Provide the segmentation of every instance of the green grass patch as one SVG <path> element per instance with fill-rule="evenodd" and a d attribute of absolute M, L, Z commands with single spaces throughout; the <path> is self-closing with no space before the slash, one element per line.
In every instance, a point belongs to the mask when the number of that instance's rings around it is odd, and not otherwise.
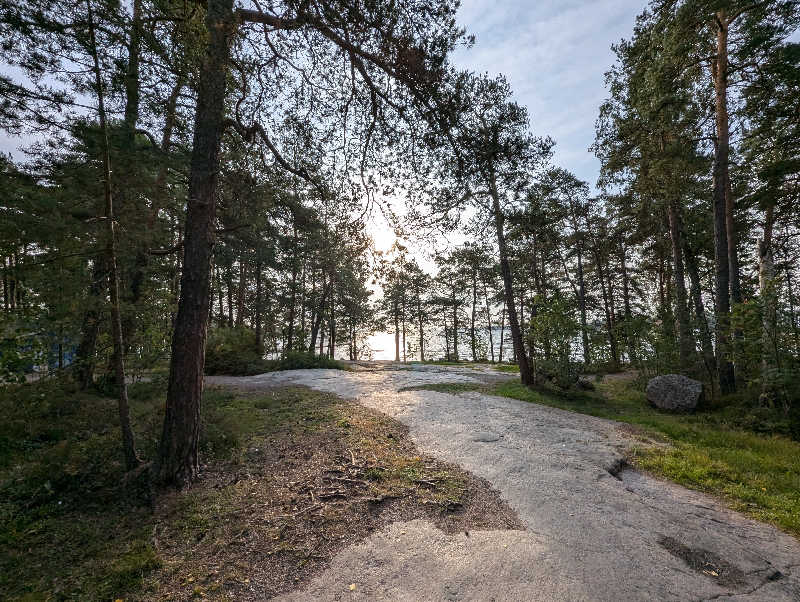
<path fill-rule="evenodd" d="M 492 366 L 494 370 L 501 372 L 508 373 L 514 373 L 519 374 L 519 366 L 515 364 L 496 364 Z"/>
<path fill-rule="evenodd" d="M 479 383 L 432 383 L 429 384 L 405 387 L 399 390 L 402 392 L 407 391 L 428 390 L 447 393 L 457 393 L 482 389 L 486 389 L 488 390 L 486 386 Z"/>
<path fill-rule="evenodd" d="M 5 423 L 0 440 L 0 599 L 41 600 L 49 599 L 106 600 L 121 598 L 132 592 L 144 596 L 154 588 L 153 573 L 162 563 L 152 543 L 157 519 L 140 492 L 122 479 L 124 472 L 116 400 L 94 393 L 80 391 L 69 381 L 42 381 L 35 383 L 0 387 L 0 415 Z M 307 389 L 293 388 L 248 397 L 213 388 L 204 394 L 200 444 L 203 462 L 241 462 L 253 437 L 317 430 L 336 416 Z M 163 418 L 165 384 L 163 379 L 130 385 L 131 416 L 140 457 L 146 461 L 154 459 Z M 175 519 L 194 531 L 210 527 L 208 509 L 191 504 L 192 494 L 186 494 L 187 503 L 178 510 Z"/>

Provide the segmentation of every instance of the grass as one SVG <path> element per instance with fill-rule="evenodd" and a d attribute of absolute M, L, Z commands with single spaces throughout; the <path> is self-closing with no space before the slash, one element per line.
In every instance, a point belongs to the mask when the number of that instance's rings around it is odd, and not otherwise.
<path fill-rule="evenodd" d="M 560 392 L 556 390 L 530 389 L 517 382 L 504 382 L 491 386 L 469 383 L 428 385 L 423 388 L 452 393 L 478 389 L 489 393 L 636 425 L 640 443 L 631 452 L 631 461 L 639 468 L 691 488 L 721 497 L 733 508 L 760 520 L 771 523 L 795 535 L 800 535 L 800 443 L 782 434 L 787 428 L 782 415 L 772 410 L 750 406 L 741 399 L 727 399 L 724 405 L 703 408 L 692 414 L 672 414 L 659 411 L 648 404 L 642 391 L 629 381 L 617 380 L 600 384 L 597 392 Z"/>
<path fill-rule="evenodd" d="M 400 389 L 400 392 L 406 391 L 425 390 L 429 390 L 446 393 L 450 393 L 454 394 L 467 391 L 473 391 L 483 387 L 477 383 L 432 383 L 429 384 L 405 387 Z"/>
<path fill-rule="evenodd" d="M 81 392 L 70 382 L 42 381 L 30 384 L 0 387 L 0 413 L 6 421 L 0 444 L 0 598 L 28 600 L 61 599 L 110 600 L 127 591 L 148 589 L 148 576 L 162 565 L 152 543 L 154 516 L 133 483 L 120 478 L 124 471 L 115 400 L 96 394 Z M 209 461 L 232 457 L 252 431 L 257 409 L 226 394 L 212 391 L 204 395 L 205 417 L 202 428 L 202 452 Z M 132 420 L 141 457 L 153 458 L 163 413 L 163 380 L 130 385 Z"/>

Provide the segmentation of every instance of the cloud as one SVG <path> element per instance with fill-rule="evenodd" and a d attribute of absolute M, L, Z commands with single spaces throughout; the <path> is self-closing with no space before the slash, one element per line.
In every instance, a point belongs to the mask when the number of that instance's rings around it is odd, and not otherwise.
<path fill-rule="evenodd" d="M 557 143 L 555 157 L 558 163 L 592 184 L 596 181 L 599 165 L 588 149 L 594 139 L 594 126 L 600 104 L 607 95 L 604 85 L 604 75 L 614 62 L 611 44 L 631 35 L 636 15 L 644 9 L 645 0 L 543 0 L 536 2 L 521 0 L 465 0 L 458 19 L 477 39 L 474 48 L 457 52 L 454 60 L 459 67 L 478 72 L 503 73 L 513 86 L 517 101 L 529 108 L 535 133 L 554 137 Z"/>

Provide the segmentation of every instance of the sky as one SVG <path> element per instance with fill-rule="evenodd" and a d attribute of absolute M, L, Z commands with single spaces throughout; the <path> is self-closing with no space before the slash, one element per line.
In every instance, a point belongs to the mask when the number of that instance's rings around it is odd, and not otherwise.
<path fill-rule="evenodd" d="M 554 163 L 569 170 L 593 186 L 597 179 L 600 164 L 588 150 L 594 139 L 594 127 L 600 105 L 607 96 L 603 76 L 615 61 L 611 45 L 631 36 L 636 16 L 643 11 L 647 0 L 463 0 L 459 21 L 477 40 L 472 48 L 459 51 L 453 60 L 458 67 L 478 72 L 502 73 L 510 80 L 517 102 L 528 107 L 534 132 L 538 135 L 549 135 L 556 140 Z"/>
<path fill-rule="evenodd" d="M 588 149 L 594 140 L 595 123 L 601 104 L 607 96 L 604 81 L 605 72 L 613 65 L 615 59 L 611 45 L 631 36 L 636 16 L 643 11 L 647 0 L 463 0 L 457 21 L 477 38 L 473 47 L 459 50 L 453 58 L 456 67 L 474 72 L 505 75 L 511 84 L 517 102 L 528 108 L 533 131 L 536 135 L 552 137 L 556 141 L 553 163 L 570 171 L 594 188 L 599 172 L 599 162 Z M 378 249 L 387 251 L 395 241 L 394 233 L 379 215 L 374 215 L 369 228 Z M 431 264 L 423 259 L 420 263 Z"/>

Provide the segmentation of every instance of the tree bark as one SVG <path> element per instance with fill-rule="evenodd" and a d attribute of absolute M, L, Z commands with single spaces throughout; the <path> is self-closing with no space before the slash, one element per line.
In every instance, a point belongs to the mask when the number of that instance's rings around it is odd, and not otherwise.
<path fill-rule="evenodd" d="M 631 326 L 632 314 L 630 300 L 630 283 L 627 264 L 627 256 L 625 242 L 620 234 L 619 239 L 620 263 L 622 277 L 623 293 L 624 325 L 624 331 L 626 342 L 626 346 L 629 356 L 628 360 L 632 364 L 636 363 L 636 355 L 631 333 Z"/>
<path fill-rule="evenodd" d="M 423 316 L 421 308 L 421 292 L 419 288 L 416 289 L 417 308 L 418 322 L 419 334 L 420 356 L 420 361 L 425 362 L 424 343 L 424 335 Z"/>
<path fill-rule="evenodd" d="M 311 338 L 308 350 L 309 353 L 314 353 L 316 346 L 316 340 L 320 332 L 320 328 L 322 324 L 324 316 L 324 310 L 330 287 L 329 283 L 325 282 L 323 273 L 323 285 L 320 303 L 318 308 L 312 325 Z"/>
<path fill-rule="evenodd" d="M 712 396 L 716 399 L 718 392 L 716 365 L 710 330 L 702 297 L 701 283 L 698 269 L 697 262 L 684 236 L 682 240 L 687 269 L 691 285 L 691 294 L 700 331 L 703 358 L 712 388 Z"/>
<path fill-rule="evenodd" d="M 105 258 L 100 256 L 95 259 L 91 270 L 87 304 L 83 317 L 80 342 L 76 351 L 75 372 L 75 379 L 82 390 L 88 390 L 94 383 L 93 379 L 96 359 L 96 347 L 99 334 L 101 315 L 100 306 L 102 302 L 102 282 L 106 279 Z"/>
<path fill-rule="evenodd" d="M 735 391 L 736 385 L 734 367 L 729 358 L 730 350 L 729 338 L 730 310 L 731 300 L 735 303 L 741 301 L 738 280 L 738 260 L 736 256 L 736 243 L 733 219 L 733 200 L 730 196 L 729 169 L 729 130 L 727 100 L 728 76 L 728 23 L 725 11 L 721 11 L 716 14 L 717 36 L 717 55 L 713 62 L 714 68 L 716 142 L 713 173 L 714 177 L 715 239 L 715 257 L 717 264 L 716 301 L 717 325 L 716 331 L 717 345 L 716 351 L 721 393 L 725 394 Z"/>
<path fill-rule="evenodd" d="M 777 294 L 775 283 L 774 263 L 772 247 L 773 230 L 775 219 L 774 205 L 770 204 L 767 208 L 764 223 L 763 236 L 758 245 L 759 261 L 759 286 L 763 313 L 762 326 L 761 402 L 770 405 L 775 402 L 778 396 L 778 387 L 776 381 L 775 374 L 779 367 L 779 357 L 777 323 Z"/>
<path fill-rule="evenodd" d="M 494 177 L 492 173 L 491 184 L 491 193 L 501 271 L 503 279 L 506 304 L 515 355 L 520 369 L 521 382 L 526 385 L 532 385 L 532 375 L 530 365 L 525 351 L 521 328 L 518 321 L 514 297 L 512 273 L 510 267 L 504 229 L 504 216 L 500 206 L 499 197 Z"/>
<path fill-rule="evenodd" d="M 472 279 L 472 290 L 473 294 L 472 296 L 471 323 L 470 330 L 472 358 L 473 362 L 477 362 L 476 343 L 475 320 L 476 322 L 477 292 L 477 270 L 473 268 Z"/>
<path fill-rule="evenodd" d="M 401 321 L 402 343 L 402 351 L 403 363 L 407 363 L 407 355 L 406 332 L 406 307 L 405 290 L 404 288 L 401 306 Z"/>
<path fill-rule="evenodd" d="M 609 342 L 610 353 L 612 362 L 612 369 L 619 369 L 619 359 L 615 328 L 614 318 L 611 309 L 608 289 L 606 285 L 606 278 L 601 255 L 595 246 L 594 252 L 599 281 L 600 281 L 604 312 Z"/>
<path fill-rule="evenodd" d="M 393 308 L 393 313 L 395 336 L 395 361 L 399 363 L 400 361 L 400 336 L 399 313 L 399 301 L 396 296 L 396 291 L 394 291 Z"/>
<path fill-rule="evenodd" d="M 219 170 L 219 147 L 224 125 L 226 82 L 230 44 L 236 27 L 232 0 L 209 0 L 206 21 L 208 40 L 202 65 L 200 69 L 193 146 L 190 168 L 184 243 L 183 275 L 173 338 L 165 416 L 156 470 L 157 479 L 162 483 L 180 486 L 195 480 L 199 472 L 198 450 L 200 430 L 200 410 L 203 387 L 204 354 L 207 331 L 205 316 L 208 311 L 211 258 L 215 241 L 215 194 Z"/>
<path fill-rule="evenodd" d="M 457 362 L 459 361 L 458 344 L 458 306 L 455 288 L 451 288 L 451 294 L 453 313 L 453 361 Z"/>
<path fill-rule="evenodd" d="M 237 296 L 236 324 L 236 328 L 244 326 L 244 321 L 247 279 L 247 272 L 245 262 L 243 257 L 240 257 L 239 262 L 239 278 Z"/>
<path fill-rule="evenodd" d="M 293 241 L 294 245 L 292 259 L 292 269 L 291 294 L 287 340 L 288 351 L 292 351 L 294 347 L 294 327 L 296 308 L 297 276 L 298 268 L 297 263 L 299 242 L 296 225 L 293 231 Z"/>
<path fill-rule="evenodd" d="M 233 277 L 232 275 L 233 267 L 232 263 L 227 266 L 226 273 L 227 311 L 228 309 L 228 328 L 234 328 L 234 314 L 233 309 L 234 305 L 233 300 Z"/>
<path fill-rule="evenodd" d="M 796 307 L 793 282 L 792 277 L 792 266 L 791 264 L 786 267 L 785 277 L 787 286 L 787 294 L 789 303 L 790 315 L 790 322 L 792 330 L 794 343 L 795 353 L 800 352 L 800 328 L 798 328 L 796 313 Z"/>
<path fill-rule="evenodd" d="M 262 328 L 262 263 L 260 259 L 256 266 L 256 275 L 255 273 L 256 283 L 255 316 L 254 318 L 255 326 L 255 349 L 260 359 L 264 354 L 264 350 Z"/>
<path fill-rule="evenodd" d="M 582 245 L 579 241 L 577 249 L 577 266 L 578 288 L 578 303 L 580 315 L 583 356 L 585 366 L 590 365 L 590 351 L 587 322 L 586 291 L 585 281 L 582 257 L 583 252 Z"/>
<path fill-rule="evenodd" d="M 504 299 L 501 314 L 500 337 L 499 349 L 499 353 L 498 360 L 501 364 L 503 360 L 503 352 L 505 333 L 505 327 L 506 305 L 505 301 Z"/>
<path fill-rule="evenodd" d="M 484 281 L 484 293 L 486 308 L 488 337 L 489 341 L 490 359 L 492 364 L 496 363 L 495 362 L 495 358 L 493 337 L 492 326 L 492 317 L 490 307 L 490 301 L 488 293 L 488 286 Z"/>
<path fill-rule="evenodd" d="M 668 205 L 668 217 L 674 266 L 673 271 L 676 294 L 676 308 L 675 313 L 677 325 L 679 349 L 680 367 L 681 372 L 685 374 L 690 371 L 694 353 L 687 302 L 687 295 L 685 281 L 683 250 L 683 226 L 679 208 L 674 200 L 669 200 Z"/>
<path fill-rule="evenodd" d="M 140 464 L 136 449 L 131 425 L 124 360 L 125 347 L 122 329 L 122 322 L 120 304 L 120 290 L 116 259 L 116 237 L 111 178 L 110 152 L 103 90 L 91 3 L 91 0 L 86 1 L 91 53 L 93 61 L 95 84 L 98 103 L 98 114 L 102 140 L 103 184 L 105 209 L 104 214 L 107 230 L 106 260 L 108 267 L 108 276 L 113 346 L 113 359 L 116 384 L 118 391 L 118 409 L 126 470 L 131 470 Z"/>

